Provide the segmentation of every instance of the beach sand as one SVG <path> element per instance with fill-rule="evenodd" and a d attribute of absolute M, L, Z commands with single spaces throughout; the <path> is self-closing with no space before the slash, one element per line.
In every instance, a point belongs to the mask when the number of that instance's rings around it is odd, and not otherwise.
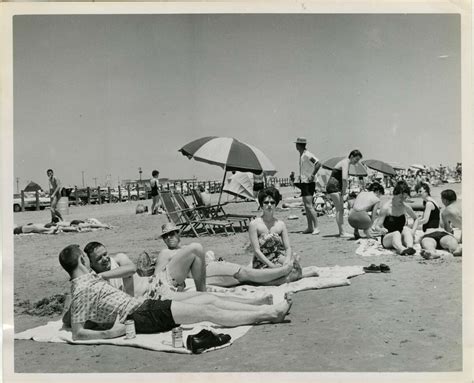
<path fill-rule="evenodd" d="M 278 210 L 276 215 L 282 219 L 295 214 L 299 219 L 286 221 L 293 250 L 301 255 L 302 266 L 365 265 L 387 263 L 393 272 L 387 274 L 366 274 L 352 279 L 350 286 L 296 293 L 288 323 L 259 325 L 252 328 L 248 334 L 223 350 L 195 356 L 152 352 L 131 347 L 99 346 L 79 346 L 21 341 L 14 341 L 15 372 L 46 373 L 106 372 L 258 372 L 262 371 L 317 372 L 393 372 L 398 371 L 421 372 L 458 371 L 462 369 L 462 258 L 453 258 L 425 261 L 418 255 L 414 257 L 387 256 L 361 257 L 355 254 L 357 243 L 335 237 L 337 230 L 335 219 L 331 217 L 320 217 L 320 236 L 304 235 L 297 232 L 304 229 L 306 220 L 300 209 Z M 68 276 L 58 264 L 58 254 L 64 246 L 74 243 L 83 246 L 94 239 L 105 244 L 110 252 L 126 252 L 134 261 L 141 251 L 157 251 L 165 246 L 158 237 L 162 223 L 166 222 L 166 216 L 135 215 L 136 201 L 117 204 L 71 207 L 67 220 L 94 217 L 117 228 L 89 233 L 14 236 L 14 277 L 15 333 L 59 318 L 22 314 L 18 303 L 28 299 L 32 302 L 69 290 Z M 249 242 L 247 232 L 228 236 L 204 236 L 198 239 L 207 248 L 229 261 L 248 265 L 250 254 L 245 250 Z M 49 211 L 16 213 L 15 224 L 49 221 Z M 228 204 L 225 211 L 244 213 L 255 212 L 257 205 L 253 203 Z M 460 194 L 461 184 L 455 184 L 433 189 L 433 196 L 439 196 L 439 190 L 453 188 Z M 296 194 L 291 188 L 282 188 L 286 196 Z M 185 236 L 183 244 L 197 240 Z"/>

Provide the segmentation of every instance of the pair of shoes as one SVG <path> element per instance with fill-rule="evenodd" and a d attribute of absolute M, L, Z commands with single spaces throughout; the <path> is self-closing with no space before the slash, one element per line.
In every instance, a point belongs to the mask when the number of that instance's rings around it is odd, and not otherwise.
<path fill-rule="evenodd" d="M 371 265 L 367 267 L 363 267 L 363 270 L 367 273 L 377 273 L 381 272 L 381 271 L 380 267 L 375 264 L 371 264 Z"/>
<path fill-rule="evenodd" d="M 390 273 L 390 267 L 387 265 L 382 263 L 378 266 L 374 264 L 371 264 L 371 265 L 367 267 L 363 267 L 363 270 L 367 273 L 380 273 L 378 272 L 386 273 Z"/>
<path fill-rule="evenodd" d="M 407 255 L 411 256 L 416 254 L 416 250 L 414 248 L 410 247 L 404 250 L 400 253 L 401 256 L 405 256 Z"/>
<path fill-rule="evenodd" d="M 203 329 L 197 334 L 187 336 L 186 347 L 194 354 L 199 354 L 208 349 L 226 344 L 231 340 L 231 336 L 227 334 L 217 334 L 209 330 Z"/>

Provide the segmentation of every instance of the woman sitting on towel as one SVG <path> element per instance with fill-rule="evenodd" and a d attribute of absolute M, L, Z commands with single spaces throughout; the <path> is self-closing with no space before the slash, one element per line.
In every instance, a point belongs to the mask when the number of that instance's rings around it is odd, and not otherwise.
<path fill-rule="evenodd" d="M 281 196 L 278 190 L 273 187 L 269 187 L 259 192 L 258 197 L 259 204 L 263 212 L 262 216 L 255 219 L 249 224 L 249 233 L 253 254 L 252 265 L 254 269 L 268 269 L 281 267 L 283 265 L 293 264 L 293 269 L 289 275 L 281 279 L 281 283 L 289 282 L 298 280 L 304 277 L 314 276 L 312 275 L 304 275 L 295 254 L 293 254 L 290 246 L 288 234 L 285 223 L 274 216 L 275 208 L 281 200 Z"/>
<path fill-rule="evenodd" d="M 374 230 L 386 233 L 385 235 L 382 235 L 382 246 L 387 249 L 394 249 L 400 255 L 414 255 L 416 252 L 413 247 L 415 231 L 418 225 L 419 219 L 410 206 L 405 203 L 406 199 L 410 196 L 410 189 L 408 185 L 405 181 L 398 181 L 393 191 L 393 197 L 381 207 L 379 216 L 374 225 Z M 406 226 L 406 214 L 414 220 L 412 227 Z"/>
<path fill-rule="evenodd" d="M 368 186 L 368 191 L 361 191 L 356 197 L 349 215 L 348 220 L 349 224 L 354 228 L 354 236 L 356 239 L 360 238 L 359 230 L 363 230 L 367 237 L 369 238 L 373 237 L 374 232 L 370 230 L 377 216 L 377 211 L 379 207 L 380 200 L 380 196 L 384 194 L 384 187 L 380 184 L 375 182 Z M 369 212 L 373 212 L 370 217 Z"/>

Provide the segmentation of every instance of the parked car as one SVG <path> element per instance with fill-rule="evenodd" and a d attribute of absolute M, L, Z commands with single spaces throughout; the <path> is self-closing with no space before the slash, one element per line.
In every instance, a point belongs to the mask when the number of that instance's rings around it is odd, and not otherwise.
<path fill-rule="evenodd" d="M 32 192 L 24 192 L 24 206 L 25 210 L 32 210 L 36 209 L 36 193 Z M 50 198 L 44 193 L 39 193 L 39 205 L 40 211 L 50 206 Z M 21 194 L 14 194 L 13 203 L 13 209 L 15 213 L 21 211 Z"/>

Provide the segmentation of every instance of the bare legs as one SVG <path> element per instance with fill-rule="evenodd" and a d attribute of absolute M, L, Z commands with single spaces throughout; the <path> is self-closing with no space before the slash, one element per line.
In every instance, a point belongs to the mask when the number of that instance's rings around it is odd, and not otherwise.
<path fill-rule="evenodd" d="M 181 284 L 187 277 L 189 271 L 190 271 L 194 280 L 197 291 L 206 291 L 206 270 L 204 250 L 201 244 L 197 243 L 191 243 L 191 244 L 177 251 L 166 266 L 171 277 Z"/>
<path fill-rule="evenodd" d="M 276 323 L 283 321 L 291 306 L 291 302 L 286 300 L 276 305 L 268 305 L 256 306 L 239 304 L 238 309 L 219 307 L 212 303 L 203 303 L 195 298 L 190 298 L 185 302 L 181 301 L 173 301 L 171 305 L 171 309 L 173 317 L 176 323 L 185 324 L 190 324 L 205 321 L 209 321 L 223 326 L 232 327 L 253 324 L 268 321 Z"/>
<path fill-rule="evenodd" d="M 331 200 L 332 200 L 336 210 L 336 221 L 338 228 L 340 238 L 341 237 L 350 237 L 350 235 L 346 233 L 345 232 L 343 227 L 344 221 L 344 203 L 343 198 L 341 193 L 330 193 Z"/>
<path fill-rule="evenodd" d="M 392 248 L 396 250 L 397 254 L 406 255 L 405 252 L 409 249 L 413 250 L 406 254 L 412 255 L 414 254 L 413 245 L 414 239 L 412 234 L 410 230 L 406 226 L 401 233 L 397 231 L 386 234 L 383 239 L 383 246 L 386 248 Z"/>
<path fill-rule="evenodd" d="M 421 252 L 421 256 L 426 259 L 435 259 L 439 258 L 442 254 L 436 249 L 437 245 L 436 240 L 432 238 L 424 238 L 421 242 L 422 251 Z M 440 239 L 440 246 L 455 256 L 462 256 L 462 248 L 458 241 L 452 236 L 448 235 Z"/>
<path fill-rule="evenodd" d="M 302 232 L 305 234 L 319 234 L 320 231 L 319 231 L 317 219 L 317 213 L 313 205 L 313 197 L 312 195 L 310 196 L 303 196 L 302 199 L 306 215 L 307 223 L 307 229 Z"/>
<path fill-rule="evenodd" d="M 57 210 L 57 206 L 59 199 L 57 196 L 51 198 L 51 205 L 50 207 L 52 219 L 53 222 L 53 218 L 56 217 L 60 219 L 62 221 L 63 219 L 61 213 Z"/>

